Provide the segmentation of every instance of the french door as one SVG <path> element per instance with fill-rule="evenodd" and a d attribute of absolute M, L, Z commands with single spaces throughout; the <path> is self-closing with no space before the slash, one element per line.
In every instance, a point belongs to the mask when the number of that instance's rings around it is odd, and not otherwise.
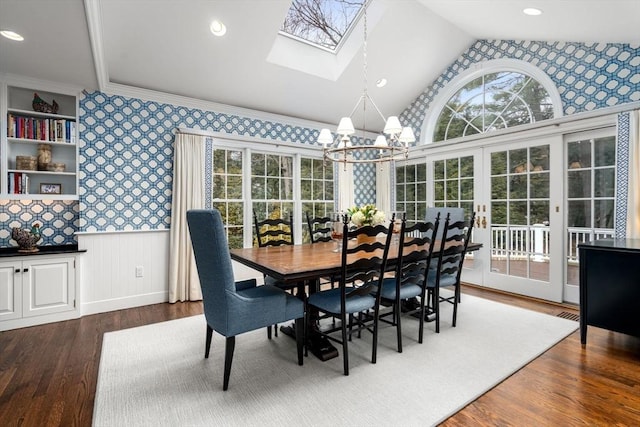
<path fill-rule="evenodd" d="M 488 241 L 483 242 L 489 247 L 489 265 L 484 270 L 484 286 L 557 302 L 563 301 L 563 264 L 562 259 L 563 245 L 562 157 L 562 138 L 558 135 L 514 143 L 491 146 L 483 150 L 483 178 L 485 182 L 482 207 L 483 223 L 486 215 Z"/>

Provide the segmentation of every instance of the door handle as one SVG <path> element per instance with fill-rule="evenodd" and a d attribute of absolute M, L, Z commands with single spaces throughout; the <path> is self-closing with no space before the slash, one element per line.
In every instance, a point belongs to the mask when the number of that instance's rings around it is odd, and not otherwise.
<path fill-rule="evenodd" d="M 481 224 L 481 220 L 479 215 L 476 219 L 476 228 L 479 228 Z"/>
<path fill-rule="evenodd" d="M 487 229 L 486 228 L 487 222 L 486 219 L 486 218 L 484 215 L 482 219 L 482 224 L 483 228 Z"/>

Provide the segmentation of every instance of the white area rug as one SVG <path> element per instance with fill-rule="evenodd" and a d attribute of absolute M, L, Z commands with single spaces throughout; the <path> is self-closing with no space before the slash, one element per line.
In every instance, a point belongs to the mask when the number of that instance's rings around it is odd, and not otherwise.
<path fill-rule="evenodd" d="M 509 376 L 578 328 L 579 323 L 469 296 L 463 295 L 456 329 L 450 326 L 451 309 L 444 303 L 440 334 L 434 334 L 433 323 L 426 323 L 424 344 L 417 344 L 417 320 L 405 317 L 403 323 L 404 353 L 396 353 L 395 329 L 385 325 L 380 332 L 377 364 L 370 364 L 370 333 L 350 343 L 350 376 L 342 374 L 342 356 L 323 363 L 310 354 L 302 367 L 297 365 L 294 340 L 282 335 L 269 341 L 265 329 L 237 336 L 229 390 L 222 392 L 224 338 L 214 333 L 210 357 L 204 360 L 205 321 L 202 315 L 104 334 L 94 413 L 94 426 L 317 426 L 346 426 L 433 425 L 444 420 Z"/>

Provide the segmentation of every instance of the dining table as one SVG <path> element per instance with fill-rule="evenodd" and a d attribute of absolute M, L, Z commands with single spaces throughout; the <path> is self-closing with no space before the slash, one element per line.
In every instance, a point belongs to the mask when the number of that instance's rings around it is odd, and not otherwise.
<path fill-rule="evenodd" d="M 341 251 L 336 250 L 338 243 L 333 241 L 293 245 L 286 245 L 262 247 L 239 248 L 231 249 L 230 254 L 232 259 L 259 272 L 297 288 L 299 298 L 305 298 L 307 294 L 314 293 L 321 278 L 339 276 L 341 269 Z M 312 353 L 321 360 L 328 360 L 338 355 L 337 351 L 327 339 L 320 336 L 317 332 L 318 328 L 317 313 L 310 313 L 310 321 L 307 327 L 307 343 Z M 399 244 L 393 242 L 390 246 L 387 261 L 388 268 L 392 269 L 398 256 Z M 467 248 L 467 253 L 481 248 L 483 244 L 470 242 Z M 291 335 L 290 325 L 282 329 L 287 335 Z M 440 244 L 436 241 L 435 248 L 439 248 Z"/>

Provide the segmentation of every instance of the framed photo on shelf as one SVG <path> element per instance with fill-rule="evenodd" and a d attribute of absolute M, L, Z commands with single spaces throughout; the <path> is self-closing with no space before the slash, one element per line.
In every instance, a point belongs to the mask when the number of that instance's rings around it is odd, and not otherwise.
<path fill-rule="evenodd" d="M 40 194 L 61 194 L 61 184 L 49 183 L 41 183 L 40 186 Z"/>

